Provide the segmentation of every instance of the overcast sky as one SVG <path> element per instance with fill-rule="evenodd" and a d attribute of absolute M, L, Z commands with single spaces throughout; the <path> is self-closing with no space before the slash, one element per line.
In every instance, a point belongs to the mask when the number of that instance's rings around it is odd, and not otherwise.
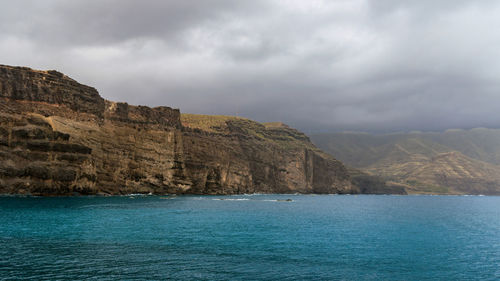
<path fill-rule="evenodd" d="M 105 99 L 152 106 L 167 105 L 189 113 L 237 115 L 260 121 L 282 121 L 307 132 L 350 130 L 381 131 L 418 130 L 437 130 L 451 128 L 500 127 L 500 1 L 494 0 L 379 0 L 275 1 L 185 0 L 139 1 L 113 0 L 31 1 L 17 0 L 3 3 L 0 12 L 0 64 L 29 66 L 38 69 L 56 69 L 85 84 L 94 86 Z"/>

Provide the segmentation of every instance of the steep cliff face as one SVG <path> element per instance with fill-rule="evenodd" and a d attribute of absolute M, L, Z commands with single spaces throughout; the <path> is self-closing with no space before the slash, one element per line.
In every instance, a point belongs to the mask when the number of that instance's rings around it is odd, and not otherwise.
<path fill-rule="evenodd" d="M 202 184 L 195 184 L 195 186 L 206 189 L 196 191 L 212 193 L 216 192 L 217 186 L 222 186 L 224 193 L 239 193 L 272 192 L 286 193 L 291 192 L 314 193 L 345 193 L 358 192 L 349 184 L 350 178 L 347 171 L 343 165 L 332 157 L 323 153 L 311 144 L 307 136 L 284 125 L 262 124 L 249 120 L 235 117 L 183 114 L 181 119 L 186 130 L 184 134 L 185 154 L 189 156 L 185 162 L 191 169 L 187 169 L 196 173 L 204 170 L 203 174 L 190 175 Z M 201 170 L 195 167 L 203 167 Z"/>
<path fill-rule="evenodd" d="M 163 107 L 152 108 L 108 101 L 101 98 L 95 89 L 81 84 L 56 71 L 38 71 L 20 67 L 0 66 L 0 193 L 12 193 L 50 195 L 81 194 L 177 193 L 198 194 L 278 193 L 300 192 L 305 193 L 357 193 L 358 189 L 351 184 L 349 173 L 341 163 L 313 146 L 305 135 L 282 124 L 262 124 L 241 118 L 192 115 L 181 115 L 179 110 Z"/>

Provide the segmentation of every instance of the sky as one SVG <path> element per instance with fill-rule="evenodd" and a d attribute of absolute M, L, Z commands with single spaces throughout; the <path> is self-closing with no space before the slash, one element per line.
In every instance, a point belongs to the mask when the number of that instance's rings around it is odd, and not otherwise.
<path fill-rule="evenodd" d="M 500 0 L 409 0 L 302 0 L 277 0 L 259 1 L 210 0 L 200 1 L 176 0 L 55 0 L 35 1 L 17 0 L 3 3 L 0 12 L 0 64 L 27 66 L 41 70 L 56 69 L 82 83 L 95 87 L 105 99 L 139 105 L 157 106 L 164 105 L 178 108 L 185 113 L 236 115 L 262 122 L 280 121 L 309 133 L 345 131 L 383 132 L 482 127 L 500 128 Z"/>

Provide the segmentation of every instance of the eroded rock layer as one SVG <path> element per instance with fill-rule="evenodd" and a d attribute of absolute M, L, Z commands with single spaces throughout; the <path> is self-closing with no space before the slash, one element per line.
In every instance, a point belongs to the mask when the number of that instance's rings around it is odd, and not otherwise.
<path fill-rule="evenodd" d="M 158 194 L 176 193 L 199 194 L 282 193 L 358 193 L 358 188 L 351 184 L 349 173 L 342 163 L 317 149 L 305 135 L 280 123 L 261 124 L 244 118 L 195 115 L 181 115 L 179 110 L 166 107 L 152 108 L 108 101 L 101 98 L 95 89 L 81 84 L 56 71 L 39 71 L 21 67 L 0 66 L 0 193 L 46 195 L 151 193 Z"/>

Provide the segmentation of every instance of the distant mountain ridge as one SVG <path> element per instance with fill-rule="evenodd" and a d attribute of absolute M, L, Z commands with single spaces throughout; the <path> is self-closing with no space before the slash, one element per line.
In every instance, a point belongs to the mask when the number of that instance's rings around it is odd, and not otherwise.
<path fill-rule="evenodd" d="M 448 130 L 444 132 L 420 132 L 377 135 L 362 133 L 341 133 L 312 135 L 311 139 L 318 147 L 331 154 L 346 164 L 374 175 L 378 175 L 396 184 L 404 185 L 408 193 L 478 194 L 500 194 L 500 129 L 477 128 L 469 130 Z"/>

